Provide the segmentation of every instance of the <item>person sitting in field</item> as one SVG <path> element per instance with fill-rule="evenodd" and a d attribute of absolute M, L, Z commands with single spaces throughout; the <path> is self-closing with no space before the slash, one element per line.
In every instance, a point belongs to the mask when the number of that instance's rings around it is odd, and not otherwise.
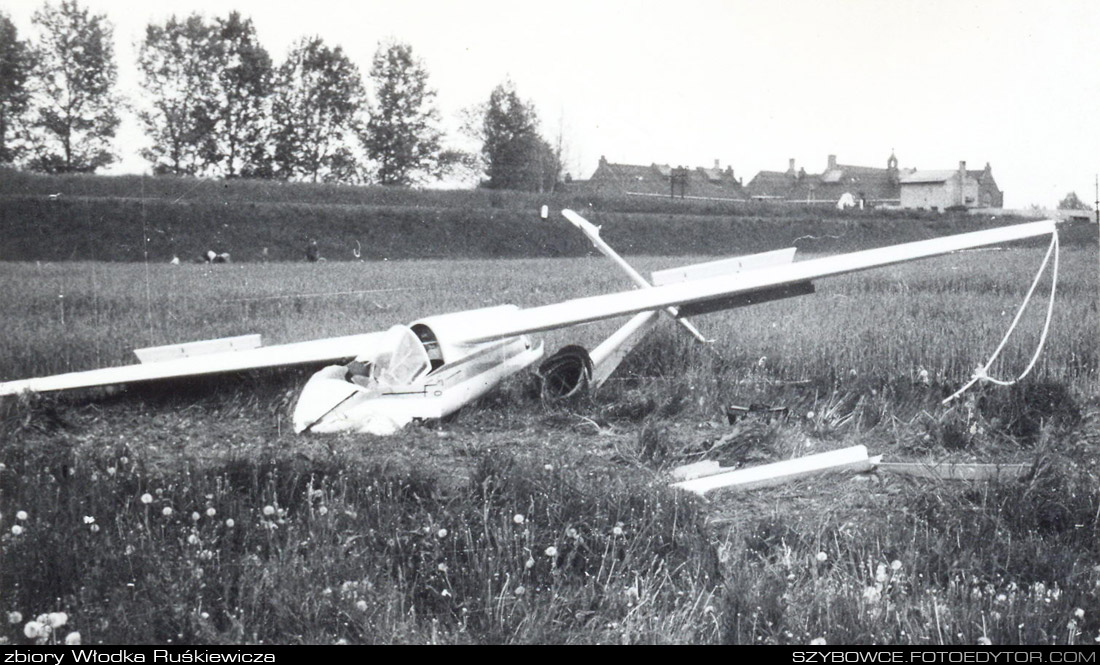
<path fill-rule="evenodd" d="M 310 262 L 317 262 L 321 259 L 317 242 L 315 239 L 311 239 L 306 250 L 306 259 Z"/>
<path fill-rule="evenodd" d="M 231 255 L 227 252 L 217 253 L 212 250 L 208 250 L 204 257 L 205 262 L 210 263 L 231 263 Z"/>

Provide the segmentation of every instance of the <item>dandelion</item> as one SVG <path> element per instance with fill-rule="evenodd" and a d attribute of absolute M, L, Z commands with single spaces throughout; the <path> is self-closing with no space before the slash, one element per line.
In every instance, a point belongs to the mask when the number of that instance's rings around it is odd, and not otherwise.
<path fill-rule="evenodd" d="M 52 628 L 56 628 L 65 625 L 68 620 L 67 614 L 63 612 L 53 612 L 46 615 L 46 621 Z"/>
<path fill-rule="evenodd" d="M 446 564 L 442 562 L 437 565 L 437 569 L 439 572 L 446 573 L 448 572 L 448 568 Z"/>
<path fill-rule="evenodd" d="M 545 549 L 545 555 L 549 557 L 555 557 L 558 555 L 558 551 L 555 546 L 551 546 Z"/>
<path fill-rule="evenodd" d="M 82 644 L 81 638 L 81 634 L 77 631 L 73 631 L 66 636 L 64 640 L 65 644 L 71 646 L 77 646 Z"/>
<path fill-rule="evenodd" d="M 322 516 L 326 515 L 329 511 L 327 507 L 323 505 L 318 508 L 318 513 Z"/>
<path fill-rule="evenodd" d="M 343 638 L 340 638 L 334 642 L 334 645 L 348 645 L 349 643 L 347 639 Z"/>
<path fill-rule="evenodd" d="M 199 544 L 199 539 L 197 535 L 193 533 L 189 535 L 188 539 L 188 543 L 192 545 L 195 545 Z"/>
<path fill-rule="evenodd" d="M 446 589 L 445 589 L 441 592 L 441 596 L 446 597 L 450 597 L 451 593 Z"/>
<path fill-rule="evenodd" d="M 437 532 L 436 536 L 440 539 L 441 539 L 445 538 L 448 534 L 448 532 L 446 528 L 440 528 Z"/>
<path fill-rule="evenodd" d="M 117 471 L 116 467 L 109 467 L 105 470 L 107 470 L 108 475 L 113 476 L 117 473 Z M 79 636 L 79 633 L 76 634 Z"/>
<path fill-rule="evenodd" d="M 535 561 L 533 557 L 529 557 L 525 563 L 525 569 L 530 569 L 534 567 L 535 563 Z"/>
<path fill-rule="evenodd" d="M 977 638 L 977 644 L 983 646 L 991 646 L 992 642 L 990 638 L 984 635 Z"/>
<path fill-rule="evenodd" d="M 515 596 L 520 596 L 524 595 L 526 591 L 525 587 L 521 585 L 517 587 L 514 591 Z"/>
<path fill-rule="evenodd" d="M 162 514 L 166 517 L 171 516 L 173 512 L 173 510 L 171 507 L 165 506 L 162 511 Z"/>
<path fill-rule="evenodd" d="M 571 527 L 567 529 L 566 533 L 567 537 L 575 539 L 577 538 L 578 534 L 577 530 Z"/>
<path fill-rule="evenodd" d="M 144 504 L 150 504 L 153 500 L 153 496 L 149 493 L 145 493 L 140 497 L 140 501 Z"/>
<path fill-rule="evenodd" d="M 880 583 L 884 583 L 887 579 L 887 568 L 885 564 L 879 564 L 876 569 L 876 573 L 875 578 L 876 582 Z"/>
<path fill-rule="evenodd" d="M 876 604 L 880 599 L 881 594 L 878 588 L 873 586 L 869 586 L 864 589 L 863 595 L 862 593 L 863 600 L 869 604 Z"/>
<path fill-rule="evenodd" d="M 20 536 L 23 532 L 23 528 L 19 525 L 13 525 L 11 528 L 11 533 L 16 536 Z"/>
<path fill-rule="evenodd" d="M 1083 619 L 1085 614 L 1085 612 L 1083 608 L 1076 608 L 1074 612 L 1074 616 L 1078 619 Z"/>
<path fill-rule="evenodd" d="M 513 517 L 513 522 L 519 526 L 525 522 L 525 515 L 516 513 Z"/>
<path fill-rule="evenodd" d="M 94 524 L 95 522 L 95 517 L 93 516 L 84 516 L 82 521 L 86 524 Z"/>
<path fill-rule="evenodd" d="M 36 639 L 46 634 L 46 627 L 44 624 L 37 621 L 29 621 L 25 624 L 23 632 L 25 636 L 30 639 Z"/>
<path fill-rule="evenodd" d="M 22 521 L 26 521 L 28 518 L 28 512 L 21 510 L 16 513 L 16 519 Z"/>
<path fill-rule="evenodd" d="M 823 551 L 819 551 L 815 557 L 818 562 L 824 562 L 828 560 L 828 555 Z"/>
<path fill-rule="evenodd" d="M 364 612 L 368 610 L 368 605 L 366 601 L 361 599 L 354 604 L 359 611 Z"/>
<path fill-rule="evenodd" d="M 890 566 L 891 570 L 895 572 L 900 571 L 903 566 L 901 561 L 896 559 L 891 562 Z"/>
<path fill-rule="evenodd" d="M 265 516 L 271 516 L 276 512 L 274 507 L 270 505 L 265 505 L 262 511 Z"/>
<path fill-rule="evenodd" d="M 813 646 L 822 646 L 827 645 L 827 640 L 823 637 L 818 637 L 811 640 L 809 644 Z"/>
<path fill-rule="evenodd" d="M 8 620 L 10 624 L 17 624 L 22 622 L 23 616 L 19 611 L 13 611 L 8 613 Z"/>
<path fill-rule="evenodd" d="M 230 528 L 234 528 L 235 522 L 232 518 L 228 518 L 225 522 L 226 527 Z"/>
<path fill-rule="evenodd" d="M 624 532 L 623 529 L 620 525 L 616 525 L 612 530 L 612 534 L 615 536 L 622 536 Z"/>
<path fill-rule="evenodd" d="M 129 460 L 127 456 L 123 456 L 119 458 L 119 463 L 123 465 L 129 464 Z"/>
<path fill-rule="evenodd" d="M 810 420 L 814 419 L 815 415 L 815 412 L 811 410 L 812 411 L 808 411 L 806 415 L 806 419 Z M 822 639 L 824 638 L 820 638 L 818 639 Z"/>
<path fill-rule="evenodd" d="M 545 471 L 549 472 L 553 471 L 553 467 L 554 468 L 552 464 L 547 463 L 543 467 Z"/>
<path fill-rule="evenodd" d="M 101 527 L 97 524 L 91 524 L 90 527 L 90 531 L 93 533 L 98 533 Z"/>
<path fill-rule="evenodd" d="M 196 522 L 200 520 L 201 517 L 200 514 L 196 511 L 191 514 L 191 519 Z"/>
<path fill-rule="evenodd" d="M 205 512 L 207 516 L 212 518 L 216 515 L 216 511 L 213 507 L 209 507 Z"/>

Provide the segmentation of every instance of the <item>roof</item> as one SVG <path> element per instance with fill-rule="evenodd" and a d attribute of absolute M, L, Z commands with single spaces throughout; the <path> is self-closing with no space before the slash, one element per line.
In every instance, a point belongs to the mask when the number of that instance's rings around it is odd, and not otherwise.
<path fill-rule="evenodd" d="M 900 198 L 900 191 L 896 179 L 897 172 L 881 168 L 834 164 L 822 174 L 815 174 L 769 171 L 760 171 L 745 188 L 752 197 L 758 199 L 783 199 L 791 201 L 836 201 L 846 194 L 871 201 L 894 200 Z"/>
<path fill-rule="evenodd" d="M 918 170 L 900 177 L 900 184 L 907 184 L 934 183 L 944 182 L 950 179 L 959 172 L 955 170 Z"/>
<path fill-rule="evenodd" d="M 671 175 L 681 167 L 674 168 L 666 164 L 635 165 L 610 163 L 602 159 L 599 166 L 588 181 L 586 189 L 598 189 L 609 188 L 615 191 L 624 193 L 672 195 Z M 736 180 L 731 169 L 695 168 L 684 168 L 687 178 L 684 195 L 724 198 L 744 198 L 744 193 L 740 183 Z M 681 195 L 680 186 L 676 185 L 676 195 Z"/>

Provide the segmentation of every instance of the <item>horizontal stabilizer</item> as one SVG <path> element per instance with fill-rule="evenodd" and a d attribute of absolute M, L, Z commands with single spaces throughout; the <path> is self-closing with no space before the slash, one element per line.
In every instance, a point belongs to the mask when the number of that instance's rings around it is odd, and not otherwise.
<path fill-rule="evenodd" d="M 186 343 L 144 348 L 133 350 L 140 363 L 160 362 L 216 353 L 246 350 L 258 348 L 262 346 L 261 334 L 247 335 Z"/>

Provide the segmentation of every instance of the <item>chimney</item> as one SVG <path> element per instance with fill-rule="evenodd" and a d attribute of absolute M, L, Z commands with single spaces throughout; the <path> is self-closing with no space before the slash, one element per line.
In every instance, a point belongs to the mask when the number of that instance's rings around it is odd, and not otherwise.
<path fill-rule="evenodd" d="M 958 170 L 960 178 L 961 179 L 965 178 L 966 174 L 966 162 L 961 160 L 959 164 Z"/>
<path fill-rule="evenodd" d="M 795 171 L 795 159 L 793 158 L 789 158 L 789 164 L 788 173 L 792 173 L 792 175 Z"/>
<path fill-rule="evenodd" d="M 720 170 L 720 160 L 716 158 L 714 161 L 714 169 L 716 170 Z"/>
<path fill-rule="evenodd" d="M 832 170 L 836 168 L 836 155 L 831 153 L 828 157 L 828 170 Z"/>

